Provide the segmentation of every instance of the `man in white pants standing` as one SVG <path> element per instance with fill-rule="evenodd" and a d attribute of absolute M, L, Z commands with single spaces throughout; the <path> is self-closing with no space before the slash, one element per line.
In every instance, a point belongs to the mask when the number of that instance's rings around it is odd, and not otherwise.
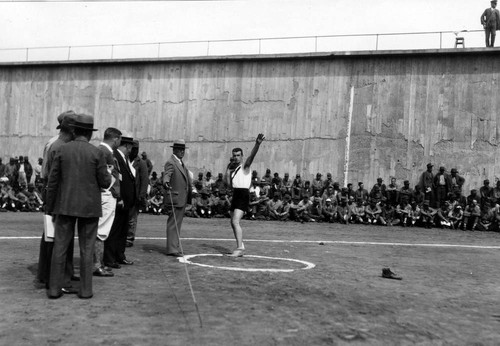
<path fill-rule="evenodd" d="M 230 213 L 231 217 L 231 224 L 237 245 L 237 249 L 227 256 L 234 257 L 242 257 L 245 249 L 243 242 L 243 232 L 240 223 L 244 213 L 248 211 L 249 201 L 249 190 L 251 183 L 251 171 L 250 167 L 259 149 L 260 145 L 265 138 L 263 134 L 259 134 L 256 139 L 255 144 L 249 156 L 243 164 L 243 152 L 241 148 L 234 148 L 232 151 L 231 161 L 227 167 L 226 173 L 226 177 L 229 186 L 231 186 L 233 190 L 233 197 L 231 203 Z"/>
<path fill-rule="evenodd" d="M 99 218 L 98 228 L 94 251 L 94 269 L 93 276 L 110 277 L 115 276 L 110 268 L 104 266 L 103 258 L 104 250 L 104 242 L 108 237 L 114 220 L 117 203 L 123 203 L 120 199 L 120 190 L 118 165 L 114 157 L 113 152 L 119 147 L 121 140 L 122 132 L 115 128 L 110 127 L 105 130 L 103 142 L 102 141 L 98 147 L 104 154 L 106 161 L 108 171 L 112 176 L 112 184 L 107 188 L 101 190 L 102 217 Z"/>

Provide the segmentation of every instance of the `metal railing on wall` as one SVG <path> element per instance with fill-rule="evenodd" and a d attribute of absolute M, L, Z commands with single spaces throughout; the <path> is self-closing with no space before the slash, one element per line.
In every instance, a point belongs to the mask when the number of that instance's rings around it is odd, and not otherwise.
<path fill-rule="evenodd" d="M 244 54 L 253 55 L 287 53 L 303 53 L 335 51 L 341 51 L 429 49 L 455 48 L 455 39 L 462 36 L 466 42 L 467 47 L 478 47 L 483 46 L 483 30 L 462 30 L 460 31 L 445 31 L 356 34 L 254 38 L 209 40 L 173 41 L 145 43 L 109 44 L 64 46 L 29 47 L 25 48 L 0 48 L 0 61 L 8 62 L 23 61 L 27 62 L 52 60 L 57 61 L 108 59 L 146 58 L 156 58 L 188 56 L 210 56 Z"/>

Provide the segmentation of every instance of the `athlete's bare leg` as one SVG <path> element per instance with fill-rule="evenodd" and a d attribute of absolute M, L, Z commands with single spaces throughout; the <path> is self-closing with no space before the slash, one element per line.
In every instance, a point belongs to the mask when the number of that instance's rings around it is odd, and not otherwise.
<path fill-rule="evenodd" d="M 240 209 L 236 209 L 230 213 L 231 219 L 231 225 L 236 241 L 237 245 L 237 249 L 231 254 L 229 256 L 237 257 L 241 257 L 243 254 L 244 247 L 242 237 L 243 239 L 243 233 L 242 229 L 240 225 L 240 221 L 245 213 Z"/>

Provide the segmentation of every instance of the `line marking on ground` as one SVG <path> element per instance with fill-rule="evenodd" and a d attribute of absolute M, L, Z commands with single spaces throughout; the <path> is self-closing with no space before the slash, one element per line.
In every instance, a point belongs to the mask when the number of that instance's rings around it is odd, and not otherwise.
<path fill-rule="evenodd" d="M 192 255 L 188 255 L 178 258 L 180 263 L 186 263 L 198 266 L 212 268 L 235 271 L 260 272 L 292 272 L 297 269 L 289 269 L 267 268 L 249 268 L 235 267 L 217 266 L 200 263 L 192 262 L 191 263 L 190 259 L 196 257 L 210 256 L 217 257 L 223 257 L 223 254 L 196 254 Z M 295 259 L 275 257 L 262 256 L 254 255 L 244 255 L 243 258 L 255 258 L 275 260 L 287 261 L 300 263 L 305 265 L 305 267 L 296 270 L 305 270 L 314 268 L 315 264 L 305 261 Z"/>
<path fill-rule="evenodd" d="M 452 244 L 422 243 L 407 243 L 385 242 L 348 241 L 315 240 L 284 240 L 262 239 L 245 239 L 245 242 L 281 243 L 313 243 L 334 244 L 357 245 L 368 245 L 391 246 L 425 247 L 437 247 L 460 248 L 491 249 L 500 249 L 500 245 L 496 246 L 476 245 Z M 181 240 L 206 241 L 227 241 L 234 242 L 234 239 L 220 238 L 181 238 Z M 32 239 L 40 239 L 40 236 L 0 236 L 0 240 Z M 136 237 L 135 240 L 166 240 L 166 237 Z"/>

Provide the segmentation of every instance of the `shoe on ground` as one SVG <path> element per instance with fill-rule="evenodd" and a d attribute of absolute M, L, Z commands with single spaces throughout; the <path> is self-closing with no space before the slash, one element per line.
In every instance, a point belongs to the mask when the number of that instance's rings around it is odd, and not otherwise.
<path fill-rule="evenodd" d="M 108 263 L 104 266 L 115 269 L 119 269 L 121 268 L 120 264 L 119 264 L 116 262 L 112 263 Z"/>
<path fill-rule="evenodd" d="M 61 289 L 62 293 L 67 294 L 76 294 L 78 293 L 78 289 L 77 289 L 73 287 L 64 287 Z"/>
<path fill-rule="evenodd" d="M 398 280 L 402 280 L 402 277 L 397 275 L 388 268 L 383 268 L 382 271 L 382 277 L 384 278 Z"/>
<path fill-rule="evenodd" d="M 93 276 L 104 277 L 113 277 L 114 275 L 114 273 L 110 272 L 101 267 L 101 268 L 96 269 L 93 273 Z"/>
<path fill-rule="evenodd" d="M 118 261 L 119 264 L 124 265 L 133 265 L 134 263 L 135 262 L 125 259 Z"/>
<path fill-rule="evenodd" d="M 54 296 L 52 295 L 47 295 L 49 299 L 58 299 L 62 297 L 63 295 L 63 294 L 61 291 L 59 294 Z"/>
<path fill-rule="evenodd" d="M 244 249 L 237 249 L 232 252 L 232 253 L 226 255 L 229 257 L 243 257 L 244 251 Z"/>

